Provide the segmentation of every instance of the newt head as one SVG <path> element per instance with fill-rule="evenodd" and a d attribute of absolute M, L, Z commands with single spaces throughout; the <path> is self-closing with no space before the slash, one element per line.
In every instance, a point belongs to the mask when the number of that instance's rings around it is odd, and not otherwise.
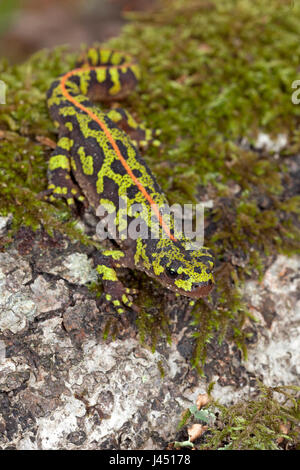
<path fill-rule="evenodd" d="M 169 289 L 182 295 L 190 297 L 195 299 L 206 296 L 210 293 L 214 286 L 213 268 L 214 264 L 213 257 L 210 250 L 205 247 L 194 249 L 187 249 L 188 244 L 184 241 L 178 241 L 174 242 L 169 239 L 162 239 L 157 242 L 156 251 L 152 253 L 153 265 L 152 263 L 153 271 L 152 276 L 158 279 L 160 283 Z"/>

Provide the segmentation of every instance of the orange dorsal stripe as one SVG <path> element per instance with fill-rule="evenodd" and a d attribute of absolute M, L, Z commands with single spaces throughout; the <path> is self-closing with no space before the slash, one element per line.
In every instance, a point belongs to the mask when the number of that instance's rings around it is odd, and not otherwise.
<path fill-rule="evenodd" d="M 73 97 L 69 93 L 66 89 L 66 82 L 68 78 L 83 70 L 87 70 L 86 68 L 77 68 L 65 74 L 61 79 L 61 85 L 62 93 L 67 100 L 71 102 L 77 107 L 83 111 L 91 117 L 101 128 L 105 134 L 112 146 L 118 158 L 121 162 L 126 171 L 132 180 L 149 203 L 154 212 L 158 219 L 161 226 L 167 235 L 171 240 L 176 241 L 174 237 L 171 233 L 169 228 L 164 221 L 157 205 L 140 182 L 133 173 L 126 160 L 122 155 L 119 148 L 110 132 L 105 123 L 100 120 L 95 114 L 79 102 Z M 93 70 L 104 67 L 88 67 L 88 70 Z M 127 64 L 123 64 L 120 66 L 113 66 L 116 68 L 121 67 L 125 67 Z"/>

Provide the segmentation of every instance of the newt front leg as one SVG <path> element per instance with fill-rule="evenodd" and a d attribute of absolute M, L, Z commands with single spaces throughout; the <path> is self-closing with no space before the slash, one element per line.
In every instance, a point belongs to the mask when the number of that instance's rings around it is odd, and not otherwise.
<path fill-rule="evenodd" d="M 131 295 L 137 293 L 137 290 L 125 287 L 118 278 L 116 268 L 129 267 L 132 263 L 132 261 L 128 259 L 123 251 L 119 250 L 105 250 L 101 252 L 97 252 L 94 256 L 94 262 L 98 273 L 101 277 L 104 291 L 104 299 L 111 304 L 119 314 L 124 313 L 126 307 L 138 312 L 141 309 L 133 303 L 132 300 Z"/>

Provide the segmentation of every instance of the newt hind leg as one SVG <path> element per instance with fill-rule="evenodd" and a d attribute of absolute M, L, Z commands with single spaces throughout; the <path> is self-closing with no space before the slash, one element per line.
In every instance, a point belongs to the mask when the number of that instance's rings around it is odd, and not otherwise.
<path fill-rule="evenodd" d="M 48 168 L 48 189 L 43 194 L 49 201 L 53 202 L 57 199 L 64 199 L 71 208 L 76 209 L 75 200 L 82 202 L 85 206 L 86 202 L 85 199 L 78 185 L 74 183 L 71 177 L 71 169 L 75 164 L 69 156 L 72 142 L 68 137 L 61 137 L 58 142 L 56 148 L 49 159 Z"/>
<path fill-rule="evenodd" d="M 159 146 L 161 142 L 156 138 L 160 134 L 159 130 L 154 131 L 146 127 L 144 123 L 138 123 L 134 118 L 131 113 L 126 110 L 122 108 L 114 108 L 107 112 L 107 116 L 115 123 L 125 132 L 129 135 L 134 144 L 138 147 L 145 148 L 150 145 Z"/>

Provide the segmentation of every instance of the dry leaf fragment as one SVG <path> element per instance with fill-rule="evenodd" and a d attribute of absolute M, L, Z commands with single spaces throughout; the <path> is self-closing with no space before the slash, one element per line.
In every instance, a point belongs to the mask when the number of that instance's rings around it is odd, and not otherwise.
<path fill-rule="evenodd" d="M 203 43 L 198 46 L 198 50 L 202 52 L 203 53 L 209 53 L 213 51 L 212 47 L 209 45 L 205 43 Z"/>
<path fill-rule="evenodd" d="M 41 144 L 49 147 L 53 149 L 55 149 L 57 144 L 56 143 L 55 141 L 45 136 L 36 136 L 36 140 Z"/>
<path fill-rule="evenodd" d="M 290 425 L 288 424 L 281 423 L 279 426 L 280 431 L 282 434 L 286 434 L 287 435 L 290 430 Z M 280 444 L 284 441 L 284 437 L 280 437 L 277 439 L 277 443 Z"/>
<path fill-rule="evenodd" d="M 211 400 L 208 394 L 206 393 L 202 394 L 199 394 L 196 400 L 196 404 L 198 409 L 199 410 L 210 402 Z"/>
<path fill-rule="evenodd" d="M 188 429 L 189 440 L 192 442 L 194 441 L 202 435 L 208 428 L 208 426 L 195 423 L 189 428 Z"/>

